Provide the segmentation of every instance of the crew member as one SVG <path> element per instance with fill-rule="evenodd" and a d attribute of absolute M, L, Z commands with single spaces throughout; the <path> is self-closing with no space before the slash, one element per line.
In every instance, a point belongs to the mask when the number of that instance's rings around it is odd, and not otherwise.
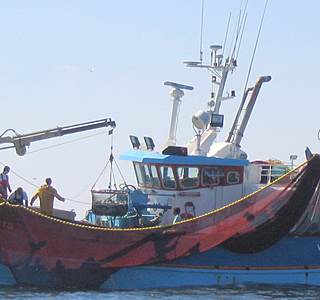
<path fill-rule="evenodd" d="M 174 217 L 175 216 L 173 220 L 173 224 L 176 223 L 181 222 L 182 220 L 180 214 L 180 209 L 179 207 L 174 207 L 173 210 Z"/>
<path fill-rule="evenodd" d="M 43 214 L 51 215 L 52 217 L 53 213 L 53 209 L 54 197 L 63 202 L 66 200 L 61 196 L 59 195 L 56 189 L 51 186 L 52 182 L 51 178 L 46 178 L 46 181 L 45 179 L 46 184 L 40 187 L 39 189 L 32 198 L 30 203 L 32 206 L 34 202 L 39 196 L 40 202 L 40 209 Z"/>
<path fill-rule="evenodd" d="M 8 196 L 8 189 L 10 193 L 12 190 L 9 183 L 9 178 L 8 174 L 10 170 L 10 168 L 9 166 L 5 166 L 2 173 L 0 175 L 0 183 L 3 188 L 5 193 L 4 194 L 3 196 L 6 200 Z"/>
<path fill-rule="evenodd" d="M 25 201 L 25 206 L 28 206 L 28 197 L 26 192 L 24 191 L 23 191 L 22 187 L 18 187 L 9 197 L 9 202 L 13 204 L 17 204 L 24 205 L 23 201 L 24 203 Z"/>

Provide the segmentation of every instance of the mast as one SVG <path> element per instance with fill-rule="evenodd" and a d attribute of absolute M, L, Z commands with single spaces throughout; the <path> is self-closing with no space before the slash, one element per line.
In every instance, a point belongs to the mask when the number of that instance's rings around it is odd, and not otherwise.
<path fill-rule="evenodd" d="M 187 67 L 204 68 L 211 72 L 211 80 L 212 84 L 217 86 L 217 93 L 211 92 L 211 97 L 209 101 L 206 113 L 211 121 L 204 128 L 200 128 L 195 125 L 196 136 L 188 145 L 188 153 L 192 155 L 202 155 L 206 156 L 208 154 L 210 147 L 216 138 L 218 132 L 223 125 L 223 116 L 219 114 L 220 110 L 221 102 L 225 100 L 232 99 L 236 96 L 233 90 L 230 95 L 223 96 L 227 79 L 229 72 L 234 70 L 237 66 L 236 60 L 232 57 L 226 59 L 223 63 L 223 55 L 218 52 L 223 49 L 221 45 L 210 45 L 211 55 L 211 60 L 209 65 L 205 65 L 200 62 L 188 61 L 184 62 Z"/>

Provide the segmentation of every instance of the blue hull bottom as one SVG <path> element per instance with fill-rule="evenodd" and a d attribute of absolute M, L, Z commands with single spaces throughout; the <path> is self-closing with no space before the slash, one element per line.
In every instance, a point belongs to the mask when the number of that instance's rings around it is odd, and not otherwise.
<path fill-rule="evenodd" d="M 0 267 L 0 285 L 6 285 L 4 286 L 11 285 L 15 285 L 16 283 L 16 281 L 14 277 L 9 268 L 4 265 L 1 264 Z"/>
<path fill-rule="evenodd" d="M 320 285 L 320 237 L 292 237 L 290 238 L 285 238 L 272 247 L 258 253 L 252 254 L 239 254 L 217 247 L 205 252 L 167 265 L 123 268 L 113 275 L 103 284 L 101 288 L 106 289 L 118 289 L 122 290 L 145 289 L 168 287 L 199 286 L 212 286 L 235 285 L 247 283 L 282 284 L 299 284 Z"/>
<path fill-rule="evenodd" d="M 255 254 L 239 254 L 217 247 L 200 254 L 165 265 L 157 266 L 131 267 L 121 269 L 110 277 L 101 287 L 101 289 L 109 289 L 126 290 L 192 286 L 196 287 L 207 286 L 239 285 L 247 283 L 280 284 L 297 284 L 320 285 L 320 237 L 291 237 L 282 239 L 279 243 L 270 248 Z M 9 268 L 2 264 L 0 266 L 0 285 L 14 285 L 16 282 Z"/>
<path fill-rule="evenodd" d="M 265 270 L 261 271 L 251 270 L 247 271 L 231 270 L 198 269 L 182 268 L 158 267 L 141 267 L 137 268 L 133 267 L 122 269 L 116 274 L 102 285 L 101 289 L 132 290 L 139 289 L 174 288 L 190 286 L 192 287 L 211 286 L 228 286 L 232 285 L 236 286 L 248 283 L 275 284 L 295 284 L 320 285 L 320 269 L 306 271 L 300 269 L 284 270 Z"/>

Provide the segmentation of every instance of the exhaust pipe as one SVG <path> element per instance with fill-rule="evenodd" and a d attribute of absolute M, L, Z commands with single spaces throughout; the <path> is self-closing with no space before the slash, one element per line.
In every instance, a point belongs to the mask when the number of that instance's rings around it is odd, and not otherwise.
<path fill-rule="evenodd" d="M 260 77 L 259 77 L 253 89 L 251 97 L 247 106 L 246 109 L 245 113 L 242 120 L 238 131 L 237 132 L 234 143 L 236 147 L 240 148 L 240 144 L 241 140 L 243 137 L 244 132 L 247 125 L 257 98 L 261 88 L 262 84 L 271 80 L 271 76 L 262 76 Z"/>

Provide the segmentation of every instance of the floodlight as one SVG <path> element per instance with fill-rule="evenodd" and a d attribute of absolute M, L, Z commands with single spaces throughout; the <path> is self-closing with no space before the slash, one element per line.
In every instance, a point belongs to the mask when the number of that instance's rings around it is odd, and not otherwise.
<path fill-rule="evenodd" d="M 148 137 L 144 137 L 144 139 L 146 146 L 148 150 L 154 150 L 155 145 L 152 138 Z"/>
<path fill-rule="evenodd" d="M 141 144 L 140 143 L 138 137 L 130 135 L 129 138 L 130 136 L 130 140 L 134 149 L 139 149 Z"/>

